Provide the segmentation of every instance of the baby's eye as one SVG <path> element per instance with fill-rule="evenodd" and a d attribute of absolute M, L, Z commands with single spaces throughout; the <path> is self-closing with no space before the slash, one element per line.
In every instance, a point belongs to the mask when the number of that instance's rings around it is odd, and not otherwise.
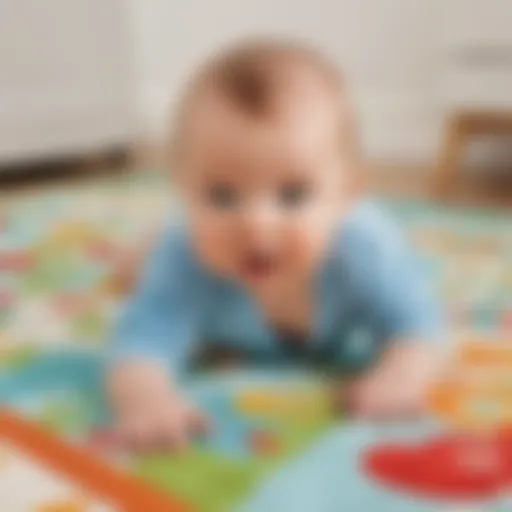
<path fill-rule="evenodd" d="M 237 206 L 238 199 L 236 190 L 232 187 L 228 185 L 222 184 L 218 184 L 210 187 L 207 191 L 207 199 L 210 204 L 217 208 L 222 209 L 231 209 Z"/>
<path fill-rule="evenodd" d="M 280 205 L 286 208 L 298 208 L 308 201 L 311 195 L 311 188 L 307 184 L 301 183 L 292 183 L 281 186 L 278 193 Z"/>

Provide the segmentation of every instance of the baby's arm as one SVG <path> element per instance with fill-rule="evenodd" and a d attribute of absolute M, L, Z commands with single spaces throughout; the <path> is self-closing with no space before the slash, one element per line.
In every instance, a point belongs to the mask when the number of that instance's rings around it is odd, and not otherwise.
<path fill-rule="evenodd" d="M 375 212 L 367 215 L 346 242 L 353 245 L 347 249 L 353 253 L 352 260 L 357 256 L 357 263 L 351 268 L 355 274 L 356 287 L 382 349 L 381 355 L 376 365 L 349 387 L 349 404 L 354 414 L 363 417 L 393 417 L 418 414 L 425 408 L 427 393 L 445 367 L 449 353 L 449 342 L 442 312 L 418 260 L 400 233 L 390 220 Z"/>
<path fill-rule="evenodd" d="M 113 410 L 116 424 L 123 438 L 134 447 L 144 449 L 156 446 L 169 446 L 179 448 L 185 444 L 190 429 L 202 428 L 204 424 L 203 418 L 181 395 L 175 381 L 176 373 L 184 362 L 194 338 L 194 329 L 197 324 L 197 303 L 194 299 L 195 276 L 187 250 L 184 233 L 170 230 L 166 233 L 149 260 L 136 293 L 130 301 L 119 323 L 112 350 L 112 358 L 107 377 L 107 391 Z"/>
<path fill-rule="evenodd" d="M 348 405 L 351 413 L 360 418 L 377 419 L 414 417 L 423 413 L 427 405 L 427 397 L 429 390 L 444 367 L 446 360 L 446 356 L 441 349 L 432 346 L 423 340 L 405 339 L 396 339 L 391 342 L 374 368 L 369 371 L 350 385 L 348 389 Z"/>

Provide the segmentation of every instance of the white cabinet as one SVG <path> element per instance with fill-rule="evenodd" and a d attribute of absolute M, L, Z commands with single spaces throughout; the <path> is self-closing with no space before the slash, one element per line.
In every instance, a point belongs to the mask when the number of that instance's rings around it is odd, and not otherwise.
<path fill-rule="evenodd" d="M 512 0 L 443 0 L 441 7 L 441 64 L 439 89 L 443 106 L 449 109 L 457 108 L 512 109 Z"/>
<path fill-rule="evenodd" d="M 0 2 L 0 163 L 67 154 L 76 154 L 104 149 L 124 144 L 132 139 L 134 132 L 134 116 L 128 15 L 124 0 L 4 0 Z"/>

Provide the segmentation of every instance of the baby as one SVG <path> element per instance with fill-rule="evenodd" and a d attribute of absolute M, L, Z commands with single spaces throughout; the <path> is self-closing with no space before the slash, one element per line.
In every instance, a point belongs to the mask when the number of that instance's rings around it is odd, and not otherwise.
<path fill-rule="evenodd" d="M 172 150 L 176 182 L 184 202 L 184 217 L 166 230 L 145 268 L 141 282 L 119 325 L 114 351 L 114 361 L 108 376 L 108 390 L 118 425 L 125 439 L 138 448 L 166 447 L 181 449 L 195 431 L 207 428 L 207 418 L 182 396 L 176 377 L 199 346 L 221 346 L 254 361 L 343 363 L 344 354 L 355 334 L 378 355 L 377 360 L 345 389 L 346 404 L 354 414 L 366 418 L 394 417 L 417 412 L 422 406 L 425 393 L 441 367 L 445 331 L 440 312 L 410 250 L 391 221 L 363 195 L 360 163 L 352 114 L 343 81 L 332 64 L 312 50 L 282 42 L 252 42 L 232 48 L 207 62 L 188 86 L 176 124 Z"/>

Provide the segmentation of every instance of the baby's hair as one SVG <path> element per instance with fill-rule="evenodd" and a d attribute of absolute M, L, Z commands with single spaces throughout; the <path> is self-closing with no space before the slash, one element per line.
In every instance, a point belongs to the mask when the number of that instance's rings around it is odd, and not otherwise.
<path fill-rule="evenodd" d="M 236 44 L 213 56 L 193 75 L 187 85 L 174 125 L 174 135 L 171 146 L 171 153 L 173 160 L 177 158 L 181 146 L 186 120 L 190 106 L 198 96 L 207 88 L 213 88 L 244 113 L 255 118 L 265 118 L 271 116 L 274 108 L 276 95 L 293 72 L 301 68 L 315 73 L 333 95 L 333 100 L 338 102 L 337 108 L 340 112 L 340 143 L 349 152 L 348 156 L 354 161 L 359 160 L 359 153 L 354 116 L 347 100 L 347 94 L 343 78 L 337 67 L 321 53 L 307 46 L 293 42 L 278 40 L 254 40 Z"/>
<path fill-rule="evenodd" d="M 269 114 L 273 97 L 282 85 L 288 74 L 300 66 L 312 69 L 335 88 L 341 86 L 341 78 L 337 70 L 318 53 L 308 48 L 291 43 L 267 41 L 263 42 L 250 42 L 239 45 L 215 58 L 205 70 L 220 91 L 240 108 L 252 115 L 264 115 Z"/>

